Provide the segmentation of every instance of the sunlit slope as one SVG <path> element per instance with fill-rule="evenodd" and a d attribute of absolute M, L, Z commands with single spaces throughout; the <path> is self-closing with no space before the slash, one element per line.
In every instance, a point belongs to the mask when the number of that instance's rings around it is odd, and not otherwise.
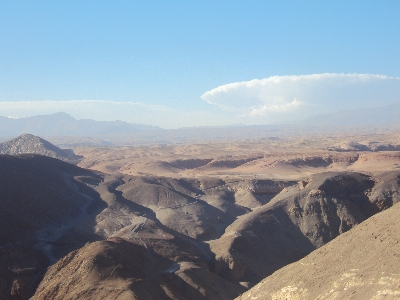
<path fill-rule="evenodd" d="M 400 262 L 399 258 L 400 248 L 400 205 L 398 204 L 391 208 L 375 215 L 332 241 L 326 245 L 314 251 L 304 258 L 277 271 L 262 281 L 237 299 L 338 299 L 400 299 Z"/>

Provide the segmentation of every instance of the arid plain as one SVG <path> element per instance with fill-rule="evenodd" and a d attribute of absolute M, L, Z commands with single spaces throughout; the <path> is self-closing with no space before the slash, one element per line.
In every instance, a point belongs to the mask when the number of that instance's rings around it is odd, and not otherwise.
<path fill-rule="evenodd" d="M 312 174 L 330 171 L 353 171 L 370 173 L 393 170 L 400 168 L 399 162 L 400 152 L 400 136 L 397 132 L 387 133 L 358 135 L 354 133 L 318 134 L 288 135 L 282 138 L 272 136 L 263 138 L 237 141 L 190 143 L 121 147 L 73 147 L 74 153 L 84 157 L 77 166 L 112 174 L 120 173 L 132 175 L 153 176 L 193 177 L 210 176 L 227 179 L 236 177 L 242 178 L 284 179 L 297 180 L 304 179 Z"/>

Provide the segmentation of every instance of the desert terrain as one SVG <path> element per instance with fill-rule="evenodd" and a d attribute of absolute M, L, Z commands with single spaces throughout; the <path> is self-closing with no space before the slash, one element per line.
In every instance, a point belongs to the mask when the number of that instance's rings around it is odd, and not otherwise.
<path fill-rule="evenodd" d="M 76 154 L 83 157 L 78 166 L 111 174 L 120 173 L 130 175 L 186 177 L 214 176 L 221 178 L 238 177 L 242 178 L 287 179 L 299 180 L 304 179 L 313 174 L 329 171 L 351 171 L 369 173 L 393 170 L 398 168 L 398 164 L 400 149 L 400 135 L 397 133 L 357 135 L 355 132 L 330 134 L 287 134 L 282 137 L 275 136 L 252 139 L 244 139 L 236 141 L 169 144 L 141 145 L 137 146 L 77 147 L 72 148 Z"/>
<path fill-rule="evenodd" d="M 394 299 L 400 298 L 398 246 L 398 209 L 400 182 L 400 132 L 360 134 L 352 131 L 326 134 L 290 134 L 215 142 L 209 141 L 117 146 L 74 144 L 68 151 L 32 135 L 24 135 L 0 144 L 0 290 L 0 299 L 233 299 Z"/>
<path fill-rule="evenodd" d="M 384 300 L 400 299 L 400 0 L 382 1 L 126 1 L 0 1 L 0 300 Z"/>

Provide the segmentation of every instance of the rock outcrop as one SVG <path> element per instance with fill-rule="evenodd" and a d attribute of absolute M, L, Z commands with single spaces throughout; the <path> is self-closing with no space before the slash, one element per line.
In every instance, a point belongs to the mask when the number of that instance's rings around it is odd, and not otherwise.
<path fill-rule="evenodd" d="M 81 158 L 80 156 L 75 155 L 73 151 L 69 149 L 61 149 L 47 141 L 37 136 L 29 134 L 23 134 L 18 137 L 2 143 L 0 143 L 0 154 L 14 155 L 27 154 L 37 154 L 59 159 L 62 160 L 73 163 L 78 163 Z"/>
<path fill-rule="evenodd" d="M 241 282 L 252 285 L 286 265 L 296 261 L 367 219 L 376 213 L 398 201 L 398 193 L 393 191 L 399 190 L 398 176 L 400 172 L 393 172 L 373 178 L 359 173 L 327 173 L 314 175 L 306 181 L 285 189 L 268 203 L 261 207 L 247 214 L 240 217 L 225 230 L 225 234 L 220 238 L 210 242 L 211 249 L 216 255 L 213 270 L 224 278 L 233 282 Z M 386 177 L 383 184 L 379 178 Z"/>

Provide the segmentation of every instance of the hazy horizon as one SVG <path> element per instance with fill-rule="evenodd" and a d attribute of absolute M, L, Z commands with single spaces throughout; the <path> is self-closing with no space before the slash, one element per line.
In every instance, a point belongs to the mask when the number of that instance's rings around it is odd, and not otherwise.
<path fill-rule="evenodd" d="M 337 119 L 343 113 L 349 113 L 359 118 L 352 120 L 354 124 L 359 123 L 359 125 L 365 124 L 371 113 L 375 113 L 378 110 L 385 110 L 389 119 L 395 111 L 393 109 L 400 105 L 400 101 L 397 101 L 383 105 L 364 107 L 360 109 L 339 109 L 331 111 L 323 111 L 312 114 L 305 114 L 296 119 L 278 121 L 269 123 L 248 124 L 241 122 L 214 125 L 210 124 L 186 126 L 164 126 L 156 124 L 147 123 L 144 118 L 132 122 L 132 121 L 121 118 L 116 114 L 110 114 L 114 105 L 131 105 L 126 103 L 118 103 L 102 101 L 109 108 L 107 118 L 102 118 L 90 117 L 90 114 L 82 113 L 73 114 L 74 110 L 78 110 L 83 106 L 83 111 L 87 111 L 88 107 L 93 104 L 93 101 L 59 101 L 56 106 L 53 106 L 54 110 L 48 109 L 42 112 L 36 101 L 32 102 L 24 102 L 20 102 L 16 105 L 5 102 L 0 102 L 0 117 L 3 117 L 14 120 L 19 120 L 34 117 L 48 116 L 58 114 L 65 114 L 78 121 L 89 120 L 99 122 L 123 122 L 134 125 L 154 126 L 164 130 L 173 129 L 196 128 L 223 128 L 234 127 L 257 126 L 283 126 L 300 124 L 304 126 L 310 125 L 314 126 L 319 124 L 314 124 L 316 120 L 320 119 L 325 121 L 329 118 Z M 370 125 L 379 125 L 382 121 L 382 116 L 378 114 L 376 120 Z M 338 123 L 336 127 L 340 127 L 347 124 L 342 124 Z M 23 113 L 17 116 L 18 109 Z M 67 108 L 72 106 L 73 110 Z"/>

